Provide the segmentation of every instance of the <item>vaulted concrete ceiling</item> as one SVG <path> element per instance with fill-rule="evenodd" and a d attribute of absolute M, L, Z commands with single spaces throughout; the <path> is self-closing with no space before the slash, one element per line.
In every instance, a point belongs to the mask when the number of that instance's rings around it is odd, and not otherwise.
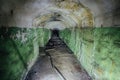
<path fill-rule="evenodd" d="M 114 16 L 113 15 L 115 10 L 118 9 L 119 9 L 119 7 L 117 3 L 119 3 L 119 0 L 81 0 L 1 0 L 0 3 L 0 25 L 4 26 L 8 26 L 27 27 L 38 27 L 53 28 L 57 28 L 62 29 L 70 27 L 90 27 L 97 26 L 99 27 L 103 25 L 106 26 L 111 26 L 116 23 L 118 25 L 117 21 L 119 22 L 118 18 L 113 24 L 113 20 Z"/>

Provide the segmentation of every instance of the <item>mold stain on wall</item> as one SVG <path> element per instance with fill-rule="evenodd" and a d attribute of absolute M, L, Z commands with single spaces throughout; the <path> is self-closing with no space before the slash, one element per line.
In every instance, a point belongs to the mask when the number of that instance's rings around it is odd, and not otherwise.
<path fill-rule="evenodd" d="M 34 63 L 39 53 L 39 47 L 43 47 L 46 44 L 50 37 L 50 33 L 51 34 L 49 30 L 40 28 L 21 28 L 13 27 L 9 28 L 1 27 L 0 30 L 0 66 L 1 64 L 0 69 L 1 80 L 21 80 L 25 75 L 25 74 L 31 67 Z"/>
<path fill-rule="evenodd" d="M 118 77 L 120 73 L 120 67 L 119 69 L 120 63 L 120 59 L 119 61 L 120 53 L 120 45 L 119 47 L 120 41 L 120 28 L 116 28 L 111 27 L 107 28 L 80 28 L 70 29 L 66 29 L 60 32 L 61 36 L 61 37 L 66 43 L 74 53 L 79 61 L 80 61 L 81 65 L 86 69 L 89 74 L 90 75 L 91 75 L 93 80 L 119 80 L 120 78 Z"/>

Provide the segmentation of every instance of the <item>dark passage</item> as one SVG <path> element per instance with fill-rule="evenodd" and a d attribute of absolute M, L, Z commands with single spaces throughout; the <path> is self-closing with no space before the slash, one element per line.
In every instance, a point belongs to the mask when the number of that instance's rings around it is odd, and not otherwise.
<path fill-rule="evenodd" d="M 80 64 L 70 50 L 66 45 L 60 38 L 59 35 L 59 31 L 57 30 L 52 30 L 52 33 L 51 38 L 47 44 L 46 44 L 45 48 L 40 51 L 40 54 L 38 59 L 31 69 L 28 73 L 25 80 L 91 80 L 90 76 L 87 73 L 81 66 Z"/>

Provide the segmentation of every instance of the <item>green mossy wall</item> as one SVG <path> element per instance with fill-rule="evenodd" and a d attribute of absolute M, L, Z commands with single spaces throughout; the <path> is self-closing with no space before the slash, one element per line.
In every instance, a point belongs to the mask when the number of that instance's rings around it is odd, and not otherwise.
<path fill-rule="evenodd" d="M 120 28 L 114 28 L 110 27 L 112 28 L 81 28 L 66 29 L 62 31 L 60 31 L 60 35 L 61 37 L 66 43 L 74 53 L 82 65 L 90 75 L 91 76 L 93 80 L 120 80 L 120 47 Z"/>
<path fill-rule="evenodd" d="M 51 33 L 49 30 L 40 28 L 22 28 L 13 27 L 9 28 L 0 28 L 0 80 L 21 80 L 23 76 L 24 74 L 25 76 L 25 72 L 27 72 L 32 65 L 36 59 L 39 53 L 39 47 L 43 47 L 46 44 L 50 37 Z"/>

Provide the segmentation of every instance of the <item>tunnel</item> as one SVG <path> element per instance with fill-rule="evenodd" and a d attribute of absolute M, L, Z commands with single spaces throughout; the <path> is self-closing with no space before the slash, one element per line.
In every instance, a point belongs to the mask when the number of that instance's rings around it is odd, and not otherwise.
<path fill-rule="evenodd" d="M 120 74 L 120 34 L 120 1 L 118 0 L 0 0 L 0 76 L 0 80 L 120 80 L 119 76 Z"/>

